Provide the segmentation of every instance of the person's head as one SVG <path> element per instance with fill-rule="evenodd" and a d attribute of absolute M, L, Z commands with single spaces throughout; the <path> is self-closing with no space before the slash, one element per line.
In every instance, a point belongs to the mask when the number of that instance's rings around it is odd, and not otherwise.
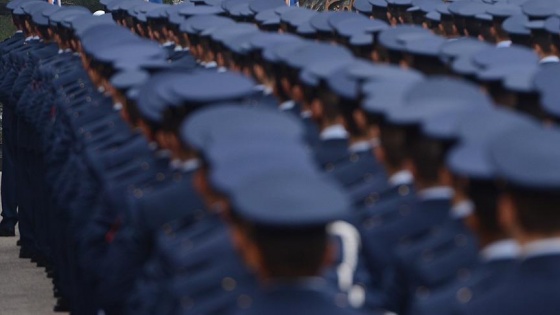
<path fill-rule="evenodd" d="M 500 222 L 507 231 L 522 244 L 544 238 L 557 237 L 560 233 L 560 213 L 556 205 L 560 202 L 560 175 L 556 172 L 560 153 L 551 147 L 560 137 L 559 131 L 535 125 L 530 127 L 518 128 L 505 133 L 493 141 L 490 150 L 490 157 L 497 172 L 503 180 L 503 192 L 499 201 Z"/>
<path fill-rule="evenodd" d="M 347 199 L 339 189 L 323 178 L 304 174 L 283 174 L 264 177 L 257 179 L 249 179 L 229 196 L 231 208 L 227 218 L 230 225 L 234 242 L 247 265 L 256 272 L 260 280 L 265 283 L 276 280 L 286 280 L 319 276 L 324 269 L 333 262 L 333 246 L 327 231 L 327 224 L 345 211 Z M 256 188 L 251 194 L 249 186 Z M 276 196 L 283 196 L 280 201 Z"/>

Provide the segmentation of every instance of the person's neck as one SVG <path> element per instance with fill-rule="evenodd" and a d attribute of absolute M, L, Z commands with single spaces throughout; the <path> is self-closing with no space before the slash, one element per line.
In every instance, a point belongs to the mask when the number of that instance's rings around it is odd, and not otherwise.
<path fill-rule="evenodd" d="M 560 231 L 556 231 L 558 232 L 550 233 L 534 233 L 524 232 L 518 233 L 515 237 L 515 238 L 521 246 L 524 246 L 530 243 L 544 240 L 556 238 L 560 238 Z"/>

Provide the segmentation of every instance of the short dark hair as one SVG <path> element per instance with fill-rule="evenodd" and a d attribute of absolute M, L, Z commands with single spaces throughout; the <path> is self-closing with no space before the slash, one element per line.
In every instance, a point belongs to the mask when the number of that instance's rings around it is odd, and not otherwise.
<path fill-rule="evenodd" d="M 475 213 L 478 218 L 483 230 L 492 233 L 499 232 L 502 230 L 499 223 L 497 210 L 498 206 L 498 199 L 500 195 L 500 190 L 497 184 L 494 180 L 470 179 L 468 185 L 468 193 L 470 200 L 475 204 Z"/>
<path fill-rule="evenodd" d="M 406 132 L 404 129 L 397 126 L 385 123 L 381 123 L 379 126 L 380 130 L 380 143 L 385 153 L 385 162 L 392 168 L 399 169 L 403 167 L 404 161 L 407 159 Z"/>
<path fill-rule="evenodd" d="M 522 228 L 527 232 L 547 234 L 555 234 L 560 232 L 560 211 L 558 207 L 560 203 L 560 191 L 556 190 L 551 191 L 530 189 L 513 185 L 508 185 L 506 189 L 512 197 L 517 209 L 517 217 Z"/>
<path fill-rule="evenodd" d="M 320 273 L 323 266 L 325 253 L 326 253 L 329 240 L 325 225 L 302 228 L 280 228 L 261 225 L 255 225 L 244 220 L 235 215 L 235 211 L 232 211 L 233 222 L 240 227 L 247 236 L 254 242 L 263 258 L 263 263 L 270 276 L 274 278 L 293 278 L 315 276 Z"/>
<path fill-rule="evenodd" d="M 441 168 L 445 166 L 445 158 L 447 153 L 454 143 L 454 141 L 446 141 L 438 140 L 424 136 L 420 131 L 418 126 L 410 128 L 407 128 L 407 145 L 410 149 L 410 155 L 416 168 L 418 179 L 428 183 L 436 184 L 439 180 L 439 172 Z"/>

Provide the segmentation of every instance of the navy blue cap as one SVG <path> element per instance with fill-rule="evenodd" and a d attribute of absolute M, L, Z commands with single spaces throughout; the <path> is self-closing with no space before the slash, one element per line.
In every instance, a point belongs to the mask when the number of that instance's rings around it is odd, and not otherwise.
<path fill-rule="evenodd" d="M 413 69 L 408 69 L 406 70 L 398 66 L 387 64 L 376 64 L 361 60 L 356 60 L 355 62 L 347 67 L 347 71 L 350 77 L 362 81 L 372 81 L 395 80 L 406 80 L 407 78 L 418 79 L 423 79 L 423 74 Z"/>
<path fill-rule="evenodd" d="M 260 133 L 255 131 L 259 129 L 261 133 L 272 134 L 282 134 L 283 137 L 290 137 L 295 140 L 299 139 L 303 139 L 305 132 L 301 121 L 293 117 L 275 111 L 265 110 L 257 108 L 243 107 L 238 104 L 233 103 L 231 104 L 223 104 L 202 109 L 192 114 L 181 126 L 181 138 L 184 143 L 199 151 L 203 151 L 211 146 L 218 138 L 242 132 L 251 132 L 255 137 Z"/>
<path fill-rule="evenodd" d="M 140 115 L 144 118 L 155 123 L 163 123 L 163 113 L 167 107 L 181 103 L 181 98 L 176 95 L 172 89 L 172 83 L 183 78 L 186 74 L 184 72 L 172 71 L 164 71 L 151 76 L 140 88 L 137 98 L 137 104 Z"/>
<path fill-rule="evenodd" d="M 254 16 L 255 14 L 251 9 L 250 11 L 249 4 L 247 3 L 241 3 L 232 7 L 228 12 L 231 16 L 241 18 L 245 18 Z"/>
<path fill-rule="evenodd" d="M 454 2 L 450 4 L 448 8 L 450 12 L 456 15 L 464 17 L 474 17 L 477 15 L 486 13 L 487 9 L 488 9 L 489 5 L 480 2 L 458 1 L 459 2 Z"/>
<path fill-rule="evenodd" d="M 286 5 L 285 1 L 281 0 L 251 0 L 249 3 L 249 8 L 255 13 L 259 13 L 268 10 L 286 6 Z"/>
<path fill-rule="evenodd" d="M 445 140 L 449 141 L 454 140 L 458 140 L 460 136 L 458 125 L 460 120 L 466 115 L 470 113 L 476 113 L 483 116 L 486 111 L 492 111 L 491 107 L 481 109 L 479 108 L 475 109 L 467 107 L 450 107 L 449 110 L 442 110 L 441 113 L 436 114 L 422 121 L 420 125 L 422 134 L 430 138 L 440 140 Z"/>
<path fill-rule="evenodd" d="M 557 83 L 560 78 L 560 64 L 550 64 L 545 67 L 541 67 L 538 72 L 534 75 L 533 80 L 536 89 L 542 92 L 549 90 L 553 90 L 557 89 Z"/>
<path fill-rule="evenodd" d="M 482 180 L 489 180 L 495 178 L 496 172 L 488 156 L 488 148 L 485 142 L 474 142 L 470 143 L 461 143 L 451 149 L 446 158 L 446 165 L 451 172 L 456 175 Z"/>
<path fill-rule="evenodd" d="M 417 124 L 426 119 L 435 115 L 457 108 L 467 108 L 480 109 L 492 107 L 492 102 L 487 95 L 484 95 L 477 86 L 469 82 L 445 77 L 434 76 L 415 85 L 409 90 L 403 99 L 403 105 L 390 109 L 387 113 L 387 117 L 391 123 L 404 125 L 413 124 Z"/>
<path fill-rule="evenodd" d="M 295 33 L 303 38 L 312 38 L 314 39 L 318 33 L 318 31 L 314 28 L 312 26 L 310 22 L 311 21 L 306 21 L 301 24 L 297 26 Z"/>
<path fill-rule="evenodd" d="M 168 11 L 167 11 L 170 6 L 165 4 L 159 4 L 157 7 L 151 8 L 146 12 L 146 18 L 149 19 L 167 19 L 168 17 Z"/>
<path fill-rule="evenodd" d="M 33 14 L 34 13 L 39 11 L 39 12 L 43 10 L 49 6 L 49 4 L 45 2 L 41 3 L 31 2 L 25 2 L 20 5 L 20 7 L 24 14 L 32 16 Z"/>
<path fill-rule="evenodd" d="M 470 75 L 474 75 L 479 71 L 481 70 L 481 67 L 474 63 L 472 56 L 466 55 L 464 55 L 457 58 L 452 62 L 451 67 L 454 73 L 466 76 Z"/>
<path fill-rule="evenodd" d="M 369 0 L 355 0 L 353 4 L 353 8 L 354 10 L 363 14 L 371 14 L 372 12 L 373 7 L 369 2 Z"/>
<path fill-rule="evenodd" d="M 364 111 L 378 116 L 383 116 L 392 109 L 391 108 L 400 106 L 403 104 L 406 93 L 422 79 L 414 79 L 410 78 L 405 80 L 392 80 L 370 81 L 363 85 L 363 90 L 366 96 L 364 101 L 361 106 Z"/>
<path fill-rule="evenodd" d="M 517 15 L 522 13 L 521 7 L 517 5 L 506 3 L 497 3 L 493 5 L 492 5 L 487 8 L 486 12 L 496 18 L 505 18 L 509 17 L 513 15 Z"/>
<path fill-rule="evenodd" d="M 221 7 L 226 11 L 228 11 L 235 6 L 242 3 L 247 3 L 250 1 L 248 0 L 224 0 L 223 2 L 222 0 Z"/>
<path fill-rule="evenodd" d="M 87 9 L 83 7 L 79 7 L 75 6 L 77 7 L 67 8 L 65 7 L 60 10 L 57 11 L 51 15 L 50 15 L 49 19 L 50 25 L 57 25 L 61 23 L 62 23 L 63 19 L 69 16 L 76 15 L 91 15 L 91 12 Z"/>
<path fill-rule="evenodd" d="M 282 34 L 263 32 L 259 32 L 254 34 L 250 39 L 249 43 L 250 49 L 255 50 L 261 51 L 279 44 L 287 43 L 302 40 L 298 37 L 293 35 L 287 34 Z"/>
<path fill-rule="evenodd" d="M 112 76 L 110 80 L 111 85 L 115 88 L 121 90 L 127 90 L 132 87 L 140 85 L 144 83 L 149 79 L 149 75 L 146 71 L 138 70 L 132 70 L 120 72 Z"/>
<path fill-rule="evenodd" d="M 477 79 L 481 81 L 487 82 L 496 81 L 500 81 L 506 78 L 510 74 L 520 74 L 525 72 L 527 74 L 534 72 L 538 66 L 537 64 L 512 64 L 514 65 L 506 64 L 499 64 L 501 65 L 492 66 L 488 68 L 482 70 L 477 73 Z"/>
<path fill-rule="evenodd" d="M 532 126 L 523 128 L 515 128 L 496 138 L 492 143 L 489 150 L 492 163 L 500 177 L 506 180 L 508 184 L 518 187 L 533 190 L 558 190 L 560 187 L 560 148 L 556 145 L 560 139 L 560 132 L 555 128 L 547 129 L 543 127 L 538 127 Z"/>
<path fill-rule="evenodd" d="M 307 85 L 312 86 L 317 86 L 321 80 L 326 80 L 333 73 L 338 69 L 345 67 L 352 63 L 355 59 L 350 56 L 345 56 L 347 57 L 328 58 L 311 61 L 310 63 L 305 66 L 304 70 L 300 73 L 300 77 L 301 81 Z"/>
<path fill-rule="evenodd" d="M 524 26 L 530 20 L 527 16 L 523 14 L 519 14 L 517 15 L 513 15 L 506 19 L 502 24 L 502 29 L 509 34 L 514 35 L 529 36 L 531 31 Z"/>
<path fill-rule="evenodd" d="M 200 15 L 196 16 L 193 16 L 189 18 L 179 26 L 181 31 L 185 31 L 186 24 L 188 25 L 193 33 L 200 33 L 206 30 L 213 28 L 217 28 L 222 27 L 227 25 L 231 25 L 235 23 L 235 21 L 227 17 L 220 16 L 214 15 Z"/>
<path fill-rule="evenodd" d="M 538 55 L 532 50 L 528 48 L 520 46 L 509 46 L 511 47 L 498 48 L 498 47 L 482 50 L 473 55 L 472 59 L 474 63 L 483 68 L 503 64 L 518 64 L 522 63 L 529 64 L 536 64 L 538 61 Z"/>
<path fill-rule="evenodd" d="M 285 23 L 291 26 L 296 28 L 300 25 L 309 20 L 314 16 L 318 14 L 318 12 L 313 10 L 297 8 L 296 9 L 286 10 L 280 14 L 280 18 L 281 22 Z"/>
<path fill-rule="evenodd" d="M 381 31 L 378 37 L 378 43 L 387 49 L 398 51 L 403 51 L 405 47 L 403 41 L 398 39 L 401 36 L 408 34 L 431 34 L 429 31 L 419 26 L 409 25 L 397 25 L 396 27 L 387 29 Z"/>
<path fill-rule="evenodd" d="M 388 5 L 386 1 L 384 0 L 369 0 L 369 2 L 372 6 L 374 8 L 384 8 L 386 9 Z"/>
<path fill-rule="evenodd" d="M 556 89 L 549 89 L 544 91 L 540 95 L 540 102 L 544 111 L 549 115 L 557 119 L 560 119 L 560 92 Z"/>
<path fill-rule="evenodd" d="M 193 6 L 195 5 L 189 2 L 184 2 L 179 4 L 170 6 L 167 8 L 168 22 L 175 25 L 180 25 L 184 20 L 185 22 L 185 16 L 184 16 L 179 13 L 182 8 L 185 7 L 189 6 Z"/>
<path fill-rule="evenodd" d="M 185 75 L 180 79 L 169 84 L 172 86 L 172 91 L 182 99 L 182 103 L 192 103 L 194 104 L 223 102 L 253 96 L 255 83 L 256 82 L 240 74 L 229 72 L 220 73 L 214 72 L 210 72 L 204 71 Z"/>
<path fill-rule="evenodd" d="M 526 115 L 507 109 L 502 109 L 498 108 L 493 110 L 485 111 L 483 115 L 479 113 L 473 112 L 465 113 L 458 122 L 458 131 L 462 142 L 477 142 L 486 141 L 489 136 L 499 134 L 511 129 L 529 125 L 537 125 L 538 122 Z"/>
<path fill-rule="evenodd" d="M 361 34 L 356 34 L 351 37 L 350 38 L 348 42 L 350 46 L 355 47 L 368 47 L 374 44 L 374 37 L 372 34 L 364 33 L 359 33 Z"/>
<path fill-rule="evenodd" d="M 303 228 L 322 226 L 334 221 L 345 217 L 349 213 L 350 203 L 348 196 L 336 185 L 324 177 L 316 176 L 310 176 L 296 172 L 283 172 L 276 175 L 268 174 L 249 180 L 232 192 L 230 199 L 233 211 L 239 216 L 250 222 L 260 226 L 266 226 L 276 228 Z"/>
<path fill-rule="evenodd" d="M 118 45 L 104 49 L 97 50 L 92 53 L 95 59 L 102 62 L 112 62 L 123 59 L 130 58 L 166 59 L 167 53 L 166 51 L 154 42 L 146 40 L 139 40 L 133 43 L 127 43 L 122 45 Z"/>
<path fill-rule="evenodd" d="M 296 54 L 292 55 L 289 59 L 284 60 L 288 65 L 295 68 L 300 69 L 304 67 L 311 62 L 326 59 L 330 60 L 335 59 L 343 59 L 341 58 L 352 59 L 353 55 L 346 47 L 332 45 L 323 43 L 312 43 L 312 44 L 304 46 L 297 50 Z"/>
<path fill-rule="evenodd" d="M 449 62 L 455 59 L 460 56 L 466 55 L 467 56 L 472 55 L 477 52 L 481 50 L 491 48 L 492 46 L 484 42 L 475 39 L 471 37 L 462 37 L 454 40 L 447 41 L 441 45 L 440 50 L 440 55 L 444 61 Z"/>
<path fill-rule="evenodd" d="M 218 14 L 224 13 L 224 11 L 221 7 L 215 6 L 189 6 L 182 8 L 179 12 L 180 15 L 187 16 L 201 15 Z"/>
<path fill-rule="evenodd" d="M 425 13 L 431 12 L 435 12 L 436 10 L 437 5 L 441 3 L 440 1 L 434 0 L 412 0 L 412 5 L 419 8 L 419 10 Z"/>
<path fill-rule="evenodd" d="M 555 1 L 545 0 L 531 0 L 524 2 L 521 6 L 523 13 L 528 16 L 532 19 L 546 19 L 547 17 L 555 15 L 557 10 L 560 8 L 560 3 Z"/>
<path fill-rule="evenodd" d="M 327 22 L 330 27 L 330 31 L 329 32 L 336 30 L 337 25 L 349 19 L 363 18 L 368 19 L 368 18 L 362 15 L 355 12 L 345 11 L 334 11 L 333 14 L 328 16 L 327 18 Z"/>
<path fill-rule="evenodd" d="M 115 70 L 120 71 L 131 70 L 135 70 L 140 69 L 150 71 L 160 71 L 169 69 L 173 66 L 178 68 L 178 65 L 169 63 L 165 58 L 161 56 L 157 57 L 153 57 L 141 55 L 134 55 L 127 58 L 121 58 L 112 61 L 112 65 Z M 185 66 L 186 69 L 190 67 Z"/>
<path fill-rule="evenodd" d="M 84 30 L 80 35 L 82 47 L 87 53 L 92 53 L 93 51 L 106 49 L 113 46 L 138 41 L 138 37 L 134 35 L 128 30 L 115 24 L 98 25 Z"/>
<path fill-rule="evenodd" d="M 227 195 L 242 185 L 249 178 L 259 176 L 264 173 L 294 171 L 312 176 L 319 174 L 314 162 L 305 146 L 290 139 L 280 139 L 272 138 L 256 141 L 251 137 L 252 133 L 245 133 L 244 135 L 234 134 L 235 138 L 224 139 L 223 144 L 217 143 L 204 153 L 207 163 L 211 165 L 210 182 L 215 189 Z M 240 141 L 232 143 L 232 139 Z"/>
<path fill-rule="evenodd" d="M 550 33 L 554 35 L 556 35 L 560 34 L 560 17 L 556 16 L 552 16 L 548 18 L 547 18 L 544 23 L 544 29 Z"/>
<path fill-rule="evenodd" d="M 309 42 L 302 40 L 299 41 L 295 40 L 287 43 L 275 45 L 271 45 L 267 47 L 263 50 L 262 56 L 267 62 L 280 63 L 293 52 L 294 52 L 301 48 L 302 46 L 309 45 Z"/>
<path fill-rule="evenodd" d="M 37 10 L 31 14 L 32 22 L 37 25 L 40 26 L 48 26 L 49 24 L 49 18 L 45 15 L 43 13 L 48 10 L 49 14 L 53 14 L 57 11 L 61 9 L 59 8 L 61 7 L 50 5 L 41 10 Z"/>
<path fill-rule="evenodd" d="M 280 18 L 280 15 L 274 10 L 276 9 L 267 9 L 269 10 L 264 10 L 256 14 L 254 18 L 257 23 L 261 24 L 271 19 L 278 19 L 279 22 Z"/>
<path fill-rule="evenodd" d="M 13 11 L 15 9 L 19 7 L 24 3 L 33 1 L 36 2 L 41 2 L 37 0 L 11 0 L 13 1 L 9 1 L 6 5 L 6 8 Z"/>
<path fill-rule="evenodd" d="M 507 90 L 519 93 L 532 93 L 537 91 L 533 82 L 533 78 L 535 74 L 538 70 L 538 66 L 535 65 L 534 67 L 529 67 L 525 69 L 521 68 L 515 69 L 507 73 L 505 77 L 503 78 L 502 83 Z"/>
<path fill-rule="evenodd" d="M 93 16 L 89 17 L 81 16 L 72 20 L 71 23 L 75 33 L 80 39 L 82 36 L 88 29 L 102 25 L 116 25 L 110 14 L 106 14 L 101 16 Z"/>
<path fill-rule="evenodd" d="M 414 39 L 409 40 L 405 41 L 404 48 L 406 52 L 414 55 L 431 56 L 438 56 L 440 52 L 441 47 L 447 40 L 442 37 L 434 35 L 429 35 L 427 36 L 421 36 Z"/>
<path fill-rule="evenodd" d="M 333 27 L 329 23 L 329 18 L 334 15 L 336 14 L 336 12 L 330 11 L 323 11 L 325 12 L 320 12 L 312 17 L 311 16 L 310 22 L 311 26 L 315 28 L 317 31 L 322 32 L 331 32 L 333 31 Z"/>
<path fill-rule="evenodd" d="M 342 21 L 336 25 L 335 29 L 338 34 L 345 37 L 351 37 L 358 33 L 369 33 L 373 34 L 378 33 L 390 27 L 386 22 L 378 20 L 374 20 L 365 18 L 353 18 Z"/>
<path fill-rule="evenodd" d="M 440 13 L 436 11 L 429 11 L 425 16 L 426 19 L 431 21 L 434 22 L 441 22 L 441 13 Z"/>
<path fill-rule="evenodd" d="M 253 46 L 250 45 L 252 37 L 261 33 L 255 29 L 254 31 L 246 32 L 228 38 L 223 41 L 224 46 L 226 46 L 228 50 L 235 53 L 240 55 L 244 55 L 248 54 L 251 50 Z"/>

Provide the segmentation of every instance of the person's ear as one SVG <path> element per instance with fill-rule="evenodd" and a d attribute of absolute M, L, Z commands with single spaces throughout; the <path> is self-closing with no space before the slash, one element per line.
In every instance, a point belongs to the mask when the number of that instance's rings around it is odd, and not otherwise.
<path fill-rule="evenodd" d="M 310 105 L 311 108 L 310 109 L 313 117 L 315 121 L 320 121 L 320 120 L 323 116 L 323 107 L 321 103 L 318 98 L 314 98 Z"/>
<path fill-rule="evenodd" d="M 378 161 L 384 164 L 386 164 L 387 160 L 386 159 L 386 152 L 382 145 L 378 145 L 378 146 L 373 147 L 373 151 L 374 155 Z"/>
<path fill-rule="evenodd" d="M 499 197 L 498 204 L 498 216 L 499 222 L 503 230 L 514 237 L 518 236 L 518 232 L 520 231 L 516 208 L 514 204 L 512 196 L 508 193 L 504 193 Z"/>
<path fill-rule="evenodd" d="M 357 126 L 362 132 L 368 130 L 368 124 L 367 119 L 365 114 L 362 110 L 358 109 L 357 109 L 353 111 L 353 118 Z"/>
<path fill-rule="evenodd" d="M 322 263 L 322 270 L 328 268 L 334 264 L 335 262 L 336 253 L 337 249 L 333 241 L 329 240 L 326 247 L 323 258 Z"/>

